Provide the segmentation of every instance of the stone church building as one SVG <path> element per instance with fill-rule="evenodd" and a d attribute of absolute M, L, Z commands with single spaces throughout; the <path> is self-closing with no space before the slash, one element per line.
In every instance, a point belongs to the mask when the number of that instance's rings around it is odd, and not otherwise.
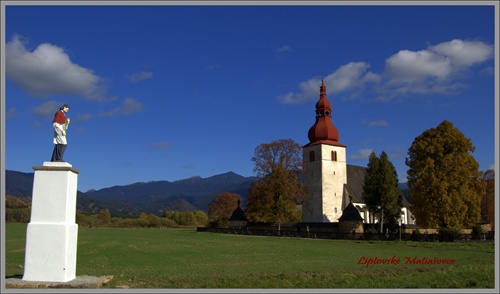
<path fill-rule="evenodd" d="M 366 168 L 347 164 L 346 155 L 346 145 L 339 142 L 339 132 L 332 122 L 331 105 L 327 98 L 324 81 L 320 87 L 320 97 L 316 105 L 316 120 L 308 133 L 309 143 L 303 146 L 303 161 L 304 167 L 303 182 L 307 190 L 307 195 L 302 204 L 302 223 L 256 223 L 248 221 L 238 201 L 238 206 L 229 219 L 230 230 L 237 229 L 246 234 L 281 235 L 288 234 L 288 235 L 309 237 L 314 236 L 330 238 L 359 238 L 364 231 L 364 224 L 377 223 L 377 219 L 367 211 L 362 195 L 364 181 L 366 174 Z M 415 223 L 409 209 L 409 202 L 403 196 L 403 203 L 401 223 L 406 225 Z"/>
<path fill-rule="evenodd" d="M 362 197 L 363 185 L 366 172 L 366 168 L 347 164 L 346 146 L 339 141 L 339 132 L 332 122 L 332 116 L 331 105 L 327 98 L 326 87 L 322 81 L 319 100 L 316 104 L 316 120 L 314 124 L 309 130 L 308 135 L 309 143 L 303 146 L 304 182 L 308 192 L 307 196 L 302 205 L 302 222 L 310 223 L 325 222 L 338 222 L 347 206 L 351 203 L 359 211 L 364 223 L 373 223 L 377 220 L 367 211 Z M 409 209 L 409 203 L 403 196 L 402 224 L 415 224 Z"/>

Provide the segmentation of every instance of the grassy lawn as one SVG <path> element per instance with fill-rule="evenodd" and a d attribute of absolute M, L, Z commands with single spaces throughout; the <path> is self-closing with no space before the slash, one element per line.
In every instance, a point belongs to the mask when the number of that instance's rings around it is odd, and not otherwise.
<path fill-rule="evenodd" d="M 355 241 L 237 235 L 197 232 L 193 229 L 80 228 L 79 227 L 76 275 L 102 276 L 113 275 L 113 279 L 102 288 L 119 288 L 123 287 L 138 288 L 294 288 L 342 289 L 359 288 L 495 288 L 495 265 L 494 256 L 495 246 L 493 242 L 455 242 L 449 243 L 431 242 Z M 5 267 L 7 276 L 23 275 L 26 224 L 6 224 L 5 241 Z M 448 264 L 416 264 L 424 258 L 446 260 Z M 372 264 L 366 265 L 369 258 L 379 260 Z M 393 261 L 389 264 L 381 264 L 380 259 Z"/>

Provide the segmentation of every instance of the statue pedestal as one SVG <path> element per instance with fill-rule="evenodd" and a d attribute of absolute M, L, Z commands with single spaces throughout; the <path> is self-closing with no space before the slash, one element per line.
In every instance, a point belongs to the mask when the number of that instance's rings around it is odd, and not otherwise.
<path fill-rule="evenodd" d="M 76 213 L 77 181 L 78 170 L 72 168 L 71 164 L 64 162 L 44 162 L 44 166 L 32 166 L 35 171 L 32 196 L 31 217 L 30 222 L 27 227 L 24 274 L 22 279 L 28 281 L 66 282 L 76 278 L 76 261 L 78 225 L 75 223 Z"/>

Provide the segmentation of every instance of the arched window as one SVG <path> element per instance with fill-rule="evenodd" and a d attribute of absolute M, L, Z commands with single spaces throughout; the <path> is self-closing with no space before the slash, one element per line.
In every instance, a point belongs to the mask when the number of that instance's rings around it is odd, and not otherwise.
<path fill-rule="evenodd" d="M 335 151 L 331 151 L 331 160 L 333 161 L 337 161 L 337 152 Z"/>

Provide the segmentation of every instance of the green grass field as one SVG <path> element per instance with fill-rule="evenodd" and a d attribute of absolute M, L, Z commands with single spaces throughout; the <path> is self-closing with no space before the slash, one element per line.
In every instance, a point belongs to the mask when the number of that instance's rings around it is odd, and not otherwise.
<path fill-rule="evenodd" d="M 105 288 L 213 288 L 301 288 L 336 289 L 365 288 L 484 288 L 495 289 L 494 242 L 454 242 L 450 243 L 428 242 L 360 241 L 254 236 L 197 232 L 193 229 L 80 228 L 79 227 L 76 275 L 102 276 L 113 275 L 113 279 L 102 287 Z M 26 224 L 9 224 L 5 229 L 5 277 L 23 275 Z M 407 258 L 419 260 L 439 258 L 455 264 L 419 264 L 407 262 Z M 363 258 L 392 259 L 392 264 L 363 264 Z"/>

